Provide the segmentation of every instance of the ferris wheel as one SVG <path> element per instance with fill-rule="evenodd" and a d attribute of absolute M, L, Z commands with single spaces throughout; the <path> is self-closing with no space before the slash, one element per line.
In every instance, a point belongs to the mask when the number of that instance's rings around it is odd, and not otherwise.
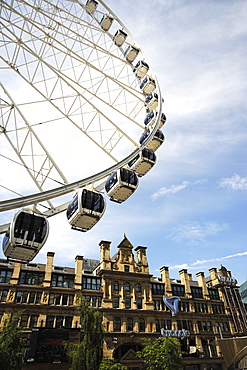
<path fill-rule="evenodd" d="M 67 218 L 72 228 L 83 231 L 90 230 L 103 215 L 106 209 L 105 193 L 110 200 L 121 203 L 134 193 L 141 179 L 156 163 L 156 151 L 165 139 L 161 129 L 166 120 L 162 107 L 162 98 L 157 76 L 143 50 L 126 27 L 103 1 L 87 0 L 2 0 L 0 11 L 0 162 L 2 168 L 14 168 L 14 170 L 5 170 L 4 174 L 15 172 L 15 177 L 3 178 L 0 190 L 8 189 L 13 197 L 0 200 L 0 211 L 18 210 L 12 221 L 0 226 L 0 233 L 5 233 L 3 244 L 4 254 L 9 258 L 31 261 L 47 239 L 49 228 L 47 218 L 67 210 Z"/>

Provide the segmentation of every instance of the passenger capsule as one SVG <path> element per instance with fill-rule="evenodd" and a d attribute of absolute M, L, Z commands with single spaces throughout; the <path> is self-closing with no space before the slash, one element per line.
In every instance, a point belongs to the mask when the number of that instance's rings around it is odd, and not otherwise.
<path fill-rule="evenodd" d="M 130 197 L 137 188 L 138 186 L 138 178 L 136 174 L 132 171 L 125 168 L 121 168 L 109 176 L 105 184 L 105 189 L 107 193 L 111 200 L 116 202 L 121 203 Z"/>
<path fill-rule="evenodd" d="M 149 94 L 145 100 L 145 104 L 149 112 L 150 111 L 156 109 L 158 105 L 158 94 L 153 92 L 150 94 Z"/>
<path fill-rule="evenodd" d="M 140 79 L 144 77 L 148 71 L 149 69 L 149 67 L 147 63 L 143 61 L 139 61 L 136 65 L 134 69 L 133 68 L 133 72 L 134 72 L 136 77 Z"/>
<path fill-rule="evenodd" d="M 125 51 L 124 54 L 125 57 L 128 62 L 132 63 L 135 59 L 139 53 L 140 49 L 136 48 L 137 47 L 131 46 L 129 45 Z"/>
<path fill-rule="evenodd" d="M 150 141 L 146 146 L 146 148 L 150 149 L 154 151 L 155 151 L 162 145 L 165 140 L 165 137 L 161 130 L 157 130 L 154 135 L 152 139 Z M 141 144 L 146 140 L 150 133 L 150 130 L 146 130 L 142 135 L 139 141 L 140 145 Z"/>
<path fill-rule="evenodd" d="M 108 31 L 110 28 L 112 24 L 114 19 L 112 19 L 114 18 L 108 15 L 109 14 L 104 14 L 100 22 L 100 24 L 101 28 L 105 31 Z"/>
<path fill-rule="evenodd" d="M 147 76 L 142 80 L 142 81 L 140 85 L 140 89 L 142 90 L 144 94 L 148 95 L 155 90 L 156 86 L 155 80 Z"/>
<path fill-rule="evenodd" d="M 154 165 L 156 162 L 156 156 L 154 152 L 150 149 L 146 148 L 144 148 L 141 152 L 128 163 L 128 167 L 132 170 L 139 174 L 141 176 L 145 175 Z"/>
<path fill-rule="evenodd" d="M 85 188 L 79 190 L 73 198 L 69 205 L 67 209 L 67 217 L 68 221 L 72 227 L 74 229 L 85 232 L 89 230 L 98 222 L 105 212 L 106 204 L 105 200 L 102 194 L 96 191 Z"/>
<path fill-rule="evenodd" d="M 113 38 L 114 43 L 119 47 L 122 46 L 127 37 L 127 35 L 123 30 L 119 29 L 115 34 Z"/>
<path fill-rule="evenodd" d="M 86 5 L 86 9 L 89 14 L 93 14 L 95 12 L 98 5 L 98 2 L 94 0 L 87 0 Z"/>
<path fill-rule="evenodd" d="M 154 110 L 153 110 L 149 112 L 144 120 L 145 127 L 146 126 L 153 126 L 156 120 L 156 118 L 158 114 L 159 113 Z M 164 125 L 166 121 L 166 117 L 164 113 L 162 113 L 158 128 L 159 129 Z"/>
<path fill-rule="evenodd" d="M 47 219 L 44 215 L 36 214 L 31 210 L 27 209 L 23 209 L 16 213 L 10 225 L 9 229 L 6 233 L 3 239 L 2 246 L 4 255 L 8 258 L 24 261 L 29 261 L 33 260 L 45 243 L 47 239 L 49 231 L 49 227 Z"/>

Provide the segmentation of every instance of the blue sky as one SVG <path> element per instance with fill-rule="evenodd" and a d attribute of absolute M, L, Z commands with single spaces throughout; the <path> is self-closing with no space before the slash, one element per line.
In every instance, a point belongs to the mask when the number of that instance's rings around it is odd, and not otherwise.
<path fill-rule="evenodd" d="M 158 161 L 152 170 L 142 178 L 138 190 L 122 205 L 108 202 L 107 211 L 102 219 L 93 229 L 86 233 L 78 233 L 69 229 L 63 213 L 50 219 L 51 230 L 47 243 L 34 261 L 44 262 L 48 251 L 55 251 L 55 264 L 73 266 L 76 255 L 82 255 L 86 258 L 99 258 L 99 241 L 104 240 L 112 241 L 112 256 L 125 233 L 134 246 L 146 246 L 150 270 L 153 275 L 159 276 L 159 269 L 163 266 L 169 266 L 171 278 L 179 278 L 178 270 L 186 267 L 195 279 L 196 272 L 204 271 L 208 276 L 208 269 L 224 265 L 241 284 L 246 280 L 247 244 L 247 218 L 246 209 L 247 175 L 246 160 L 247 148 L 247 132 L 246 128 L 247 110 L 246 102 L 247 88 L 247 66 L 246 49 L 247 27 L 246 23 L 247 3 L 242 1 L 213 0 L 197 1 L 168 0 L 142 1 L 122 1 L 107 0 L 107 5 L 113 10 L 132 33 L 147 55 L 157 74 L 164 99 L 163 110 L 167 117 L 167 124 L 162 128 L 167 140 L 157 152 Z M 5 222 L 5 215 L 1 220 Z"/>

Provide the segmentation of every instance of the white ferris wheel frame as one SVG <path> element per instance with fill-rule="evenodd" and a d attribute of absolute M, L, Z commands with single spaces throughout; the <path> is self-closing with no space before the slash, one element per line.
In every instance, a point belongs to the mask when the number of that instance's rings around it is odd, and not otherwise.
<path fill-rule="evenodd" d="M 158 97 L 157 115 L 154 123 L 150 128 L 150 134 L 140 146 L 119 127 L 112 121 L 110 122 L 116 129 L 120 138 L 124 136 L 133 144 L 135 148 L 131 153 L 121 160 L 117 160 L 111 153 L 112 148 L 108 150 L 97 142 L 95 142 L 115 163 L 114 165 L 90 176 L 74 182 L 69 182 L 32 128 L 28 121 L 21 111 L 21 107 L 17 105 L 3 84 L 0 81 L 0 87 L 8 98 L 8 102 L 4 102 L 0 104 L 0 108 L 8 109 L 8 114 L 5 118 L 7 123 L 11 114 L 18 114 L 27 130 L 26 138 L 23 142 L 21 147 L 16 146 L 9 136 L 5 126 L 0 124 L 0 134 L 4 134 L 10 145 L 38 188 L 39 192 L 32 194 L 12 199 L 0 201 L 0 212 L 6 211 L 37 204 L 44 201 L 48 202 L 50 208 L 43 212 L 45 216 L 49 217 L 64 211 L 68 208 L 69 201 L 53 208 L 50 200 L 72 192 L 80 188 L 102 181 L 99 185 L 95 186 L 96 190 L 101 191 L 104 187 L 106 177 L 122 167 L 126 166 L 128 162 L 141 152 L 149 142 L 153 139 L 154 135 L 159 127 L 162 113 L 162 98 L 160 88 L 157 77 L 151 64 L 143 52 L 130 32 L 121 21 L 102 0 L 98 0 L 98 2 L 124 31 L 131 40 L 130 45 L 140 48 L 143 57 L 150 67 L 148 75 L 155 79 L 156 87 L 155 91 Z M 46 64 L 47 62 L 42 56 L 32 50 L 28 50 L 29 46 L 16 37 L 13 30 L 18 27 L 20 33 L 27 33 L 27 29 L 22 30 L 18 22 L 14 22 L 9 18 L 11 40 L 9 35 L 5 34 L 4 28 L 2 23 L 2 34 L 4 34 L 6 45 L 11 42 L 15 44 L 15 48 L 11 60 L 6 60 L 0 54 L 0 60 L 13 70 L 20 75 L 16 61 L 20 52 L 28 52 L 38 59 L 40 64 Z M 31 137 L 38 143 L 43 152 L 44 159 L 42 165 L 38 168 L 29 169 L 21 152 L 26 140 Z M 61 70 L 57 69 L 53 66 L 48 66 L 59 80 L 63 81 L 77 94 L 81 95 L 79 82 L 74 81 Z M 61 180 L 62 185 L 48 190 L 44 190 L 43 186 L 51 170 L 55 170 Z M 48 45 L 51 35 L 47 36 L 41 26 L 20 13 L 16 9 L 12 9 L 18 18 L 22 15 L 24 24 L 28 21 L 31 25 L 30 37 L 32 37 L 32 29 L 38 28 L 38 32 L 43 32 L 46 37 L 41 41 Z M 135 88 L 126 85 L 121 81 L 115 79 L 114 82 L 137 98 L 136 99 L 141 101 L 140 97 Z M 30 2 L 18 0 L 11 0 L 11 5 L 8 0 L 1 4 L 10 10 L 14 3 L 27 4 L 30 8 L 34 7 Z M 67 47 L 58 42 L 53 46 L 58 54 Z M 88 23 L 88 27 L 97 28 L 96 26 L 99 22 L 95 14 L 89 14 L 94 21 L 93 25 Z M 87 10 L 86 5 L 78 0 L 64 0 L 78 5 L 85 10 Z M 44 100 L 48 101 L 59 110 L 55 102 L 47 96 L 38 91 Z M 80 57 L 74 54 L 73 50 L 66 50 L 66 53 L 71 53 L 75 59 L 81 62 L 88 63 L 86 60 L 80 60 Z M 37 89 L 29 77 L 22 75 L 21 77 L 30 85 L 35 89 Z M 6 232 L 9 224 L 0 225 L 0 233 Z M 88 95 L 100 99 L 97 93 L 87 91 Z M 97 50 L 101 46 L 88 41 L 91 46 Z M 104 31 L 98 26 L 100 31 L 105 33 L 112 39 L 112 35 L 109 31 Z M 132 121 L 143 129 L 145 126 L 132 119 Z M 105 51 L 111 58 L 117 58 L 109 52 Z M 99 112 L 97 107 L 90 103 L 98 114 Z M 76 125 L 68 114 L 66 118 Z M 46 0 L 42 0 L 47 6 L 51 2 Z M 85 129 L 83 133 L 94 141 L 88 134 Z M 31 152 L 29 156 L 34 157 L 36 152 Z M 110 108 L 117 110 L 113 103 Z M 61 115 L 66 116 L 65 112 L 60 111 Z M 111 76 L 107 76 L 110 80 L 115 78 Z M 125 51 L 120 47 L 122 55 Z M 123 57 L 118 59 L 123 63 Z M 18 127 L 15 133 L 18 137 Z M 99 15 L 105 14 L 100 10 Z M 46 11 L 40 8 L 41 13 Z M 99 71 L 104 75 L 105 71 Z M 134 66 L 129 63 L 130 68 Z M 88 98 L 82 97 L 87 101 Z M 89 66 L 95 69 L 95 66 Z M 104 116 L 103 112 L 99 113 Z M 53 17 L 52 22 L 55 22 Z"/>

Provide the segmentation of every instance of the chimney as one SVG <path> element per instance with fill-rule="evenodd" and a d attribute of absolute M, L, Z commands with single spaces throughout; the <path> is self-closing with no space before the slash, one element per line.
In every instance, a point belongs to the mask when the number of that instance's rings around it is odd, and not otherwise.
<path fill-rule="evenodd" d="M 197 278 L 199 287 L 203 288 L 202 289 L 203 294 L 204 298 L 209 299 L 209 295 L 208 290 L 206 283 L 205 276 L 204 277 L 204 272 L 199 272 L 196 274 Z"/>
<path fill-rule="evenodd" d="M 187 269 L 183 269 L 179 271 L 181 282 L 185 287 L 185 293 L 188 298 L 192 298 L 191 287 L 190 288 L 189 277 L 187 271 Z"/>
<path fill-rule="evenodd" d="M 138 264 L 140 264 L 144 268 L 143 272 L 145 273 L 149 273 L 148 260 L 147 262 L 146 251 L 147 247 L 139 246 L 135 248 L 137 259 Z"/>
<path fill-rule="evenodd" d="M 81 289 L 82 287 L 82 279 L 83 261 L 83 256 L 76 256 L 75 261 L 75 275 L 74 288 L 77 289 Z"/>
<path fill-rule="evenodd" d="M 165 266 L 164 266 L 160 268 L 161 277 L 162 281 L 165 285 L 165 294 L 168 296 L 172 296 L 172 291 L 170 278 L 169 273 L 169 268 Z"/>
<path fill-rule="evenodd" d="M 100 249 L 100 261 L 101 269 L 111 269 L 110 249 L 111 242 L 109 241 L 102 241 L 99 243 Z"/>
<path fill-rule="evenodd" d="M 210 270 L 209 268 L 210 277 L 212 284 L 212 286 L 219 284 L 218 276 L 217 273 L 217 269 L 215 268 L 211 268 Z"/>
<path fill-rule="evenodd" d="M 55 253 L 53 252 L 48 252 L 47 254 L 47 258 L 45 272 L 45 277 L 43 283 L 43 287 L 50 287 L 51 285 L 52 270 L 53 266 L 53 261 Z"/>

